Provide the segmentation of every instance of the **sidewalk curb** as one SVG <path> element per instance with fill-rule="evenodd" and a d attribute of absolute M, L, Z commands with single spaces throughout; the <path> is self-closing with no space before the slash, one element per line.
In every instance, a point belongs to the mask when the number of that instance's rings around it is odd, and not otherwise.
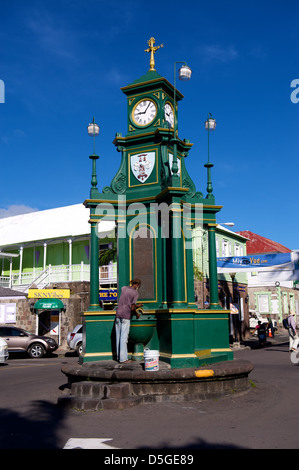
<path fill-rule="evenodd" d="M 236 351 L 244 349 L 255 349 L 259 348 L 259 342 L 257 337 L 252 336 L 246 340 L 237 343 L 233 343 L 230 347 L 232 351 Z M 289 339 L 288 335 L 278 334 L 279 338 L 275 337 L 275 338 L 268 337 L 265 345 L 266 349 L 268 347 L 281 345 L 289 343 Z"/>

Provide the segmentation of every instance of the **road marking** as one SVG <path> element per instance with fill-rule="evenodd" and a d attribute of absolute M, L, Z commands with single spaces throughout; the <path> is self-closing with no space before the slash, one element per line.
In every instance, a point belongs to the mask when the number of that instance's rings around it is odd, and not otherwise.
<path fill-rule="evenodd" d="M 118 449 L 115 447 L 111 446 L 107 444 L 105 444 L 106 441 L 110 441 L 113 439 L 111 438 L 70 438 L 66 443 L 63 449 Z"/>

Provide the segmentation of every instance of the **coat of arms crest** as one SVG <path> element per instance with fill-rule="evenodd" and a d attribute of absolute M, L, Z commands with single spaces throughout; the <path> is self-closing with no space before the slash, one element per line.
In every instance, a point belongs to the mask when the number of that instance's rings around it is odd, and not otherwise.
<path fill-rule="evenodd" d="M 155 152 L 147 152 L 149 153 L 144 153 L 136 155 L 131 155 L 131 169 L 136 179 L 142 183 L 143 183 L 148 179 L 152 172 L 154 167 L 155 161 Z"/>

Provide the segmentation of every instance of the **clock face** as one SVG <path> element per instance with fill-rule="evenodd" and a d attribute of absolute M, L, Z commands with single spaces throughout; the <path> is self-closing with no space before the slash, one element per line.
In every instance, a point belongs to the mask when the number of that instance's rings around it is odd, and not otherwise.
<path fill-rule="evenodd" d="M 172 107 L 170 103 L 167 102 L 164 107 L 164 112 L 165 122 L 166 120 L 169 124 L 171 128 L 172 127 L 174 126 L 174 112 Z"/>
<path fill-rule="evenodd" d="M 157 109 L 156 105 L 153 101 L 149 99 L 144 99 L 146 100 L 139 101 L 134 108 L 132 114 L 133 121 L 138 125 L 141 126 L 145 126 L 150 124 L 155 118 L 157 113 Z"/>

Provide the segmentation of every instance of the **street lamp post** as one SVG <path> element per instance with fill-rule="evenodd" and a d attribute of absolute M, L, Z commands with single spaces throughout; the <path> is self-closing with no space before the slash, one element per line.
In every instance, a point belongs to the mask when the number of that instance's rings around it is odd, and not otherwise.
<path fill-rule="evenodd" d="M 205 122 L 205 128 L 207 129 L 208 133 L 208 162 L 204 165 L 207 169 L 207 197 L 211 196 L 213 191 L 211 177 L 211 169 L 213 165 L 210 161 L 210 141 L 209 137 L 210 131 L 214 131 L 216 127 L 216 122 L 214 118 L 213 120 L 211 113 L 208 113 L 208 117 L 206 121 Z"/>
<path fill-rule="evenodd" d="M 94 153 L 95 155 L 95 137 L 99 135 L 99 127 L 95 122 L 95 120 L 93 116 L 93 121 L 92 123 L 88 125 L 87 129 L 88 131 L 88 135 L 93 137 L 94 149 L 93 155 Z"/>
<path fill-rule="evenodd" d="M 183 64 L 178 71 L 178 78 L 182 81 L 187 81 L 191 79 L 192 70 L 187 66 L 186 62 L 176 61 L 174 64 L 174 122 L 173 151 L 173 159 L 172 166 L 171 170 L 174 177 L 178 177 L 177 151 L 177 144 L 178 124 L 178 120 L 176 117 L 176 74 L 177 70 L 176 69 L 176 65 L 180 63 Z"/>
<path fill-rule="evenodd" d="M 210 295 L 210 309 L 216 309 L 220 308 L 218 300 L 218 290 L 217 267 L 216 242 L 215 230 L 217 224 L 213 223 L 208 223 L 208 234 L 209 256 L 209 273 Z M 208 113 L 208 117 L 205 123 L 205 127 L 208 132 L 208 162 L 204 165 L 207 169 L 207 198 L 213 197 L 213 191 L 211 177 L 211 169 L 214 165 L 210 161 L 210 150 L 209 135 L 210 131 L 214 131 L 216 127 L 216 121 L 212 117 L 211 113 Z"/>
<path fill-rule="evenodd" d="M 172 208 L 171 233 L 171 242 L 172 262 L 173 266 L 172 273 L 172 304 L 173 308 L 179 308 L 179 306 L 183 306 L 183 299 L 185 295 L 183 279 L 179 267 L 181 266 L 183 249 L 183 245 L 181 237 L 181 217 L 180 219 Z M 173 156 L 172 165 L 170 173 L 170 187 L 180 187 L 180 179 L 178 173 L 177 148 L 179 140 L 178 137 L 178 125 L 176 101 L 176 64 L 181 62 L 175 62 L 174 67 L 174 100 L 173 104 L 174 108 L 173 138 L 172 142 L 173 146 Z M 191 76 L 191 69 L 183 62 L 184 65 L 178 70 L 178 79 L 185 81 L 189 80 Z M 177 198 L 173 197 L 171 207 L 181 208 Z"/>
<path fill-rule="evenodd" d="M 91 222 L 91 239 L 90 244 L 91 248 L 90 261 L 90 310 L 96 310 L 101 309 L 99 303 L 99 246 L 97 232 L 97 222 Z M 91 199 L 95 198 L 97 191 L 96 160 L 100 157 L 95 154 L 95 137 L 99 135 L 99 126 L 95 122 L 93 117 L 93 122 L 89 124 L 87 130 L 89 136 L 93 137 L 93 154 L 89 157 L 92 161 L 92 174 L 90 195 Z"/>
<path fill-rule="evenodd" d="M 92 174 L 91 187 L 92 185 L 91 192 L 91 196 L 92 198 L 92 194 L 96 189 L 97 185 L 96 166 L 96 161 L 99 157 L 99 156 L 95 154 L 95 137 L 99 135 L 99 127 L 95 122 L 94 117 L 92 123 L 88 125 L 87 129 L 88 133 L 89 136 L 93 137 L 93 154 L 89 157 L 92 161 Z"/>

